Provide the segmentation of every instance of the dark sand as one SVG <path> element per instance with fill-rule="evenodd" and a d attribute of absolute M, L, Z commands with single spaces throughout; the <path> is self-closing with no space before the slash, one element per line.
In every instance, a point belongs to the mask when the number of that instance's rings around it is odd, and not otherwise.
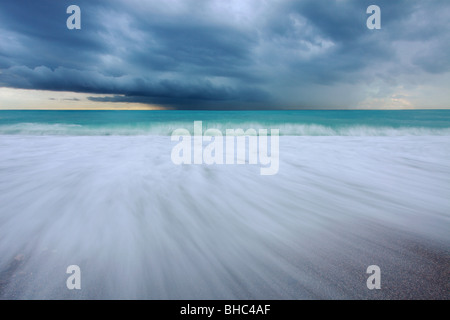
<path fill-rule="evenodd" d="M 286 252 L 279 250 L 280 260 L 285 260 L 295 265 L 298 270 L 316 280 L 314 284 L 307 288 L 280 274 L 267 272 L 275 282 L 284 286 L 288 295 L 275 296 L 271 291 L 247 292 L 249 299 L 294 299 L 297 294 L 299 299 L 340 299 L 377 300 L 381 299 L 406 300 L 448 300 L 450 296 L 450 253 L 444 245 L 384 227 L 372 225 L 366 232 L 372 236 L 360 237 L 348 235 L 345 241 L 342 236 L 336 239 L 330 239 L 329 246 L 320 248 L 314 260 L 306 261 L 300 260 Z M 102 299 L 112 297 L 102 290 L 102 282 L 106 279 L 98 279 L 98 287 L 84 288 L 80 291 L 68 291 L 65 287 L 66 275 L 55 275 L 50 269 L 44 274 L 37 274 L 27 267 L 27 257 L 19 254 L 0 273 L 0 299 L 25 299 L 29 296 L 45 299 Z M 378 265 L 381 269 L 381 290 L 368 290 L 366 286 L 366 267 L 373 264 Z M 51 294 L 40 295 L 40 291 L 51 281 L 61 281 L 61 289 Z M 37 276 L 46 280 L 31 289 L 28 284 Z M 48 250 L 40 256 L 43 261 L 57 253 Z M 243 298 L 243 296 L 235 297 L 225 296 L 221 299 Z M 351 246 L 346 246 L 347 241 L 358 244 Z M 189 295 L 182 299 L 190 299 Z"/>

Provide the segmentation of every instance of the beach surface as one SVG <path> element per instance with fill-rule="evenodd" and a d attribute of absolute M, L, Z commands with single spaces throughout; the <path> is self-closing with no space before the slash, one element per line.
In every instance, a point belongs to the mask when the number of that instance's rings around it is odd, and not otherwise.
<path fill-rule="evenodd" d="M 173 143 L 168 136 L 42 136 L 3 135 L 0 144 L 0 298 L 5 299 L 448 299 L 450 263 L 450 146 L 446 136 L 400 137 L 336 137 L 280 136 L 279 172 L 271 176 L 260 176 L 260 165 L 175 165 L 170 159 Z M 68 265 L 78 265 L 81 271 L 82 290 L 67 290 Z M 378 265 L 381 271 L 381 290 L 369 290 L 366 284 L 369 265 Z"/>

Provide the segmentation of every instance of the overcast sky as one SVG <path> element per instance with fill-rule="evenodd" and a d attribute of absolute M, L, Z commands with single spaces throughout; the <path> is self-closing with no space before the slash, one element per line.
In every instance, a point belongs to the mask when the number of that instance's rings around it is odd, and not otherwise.
<path fill-rule="evenodd" d="M 116 0 L 102 1 L 66 0 L 2 0 L 0 6 L 0 108 L 161 108 L 184 109 L 293 109 L 446 108 L 450 106 L 450 1 L 446 0 L 282 0 L 278 1 L 226 0 L 217 1 L 185 0 L 172 1 Z M 381 9 L 381 30 L 370 30 L 366 27 L 367 7 L 376 3 Z M 81 7 L 81 30 L 68 30 L 66 9 L 71 3 Z"/>

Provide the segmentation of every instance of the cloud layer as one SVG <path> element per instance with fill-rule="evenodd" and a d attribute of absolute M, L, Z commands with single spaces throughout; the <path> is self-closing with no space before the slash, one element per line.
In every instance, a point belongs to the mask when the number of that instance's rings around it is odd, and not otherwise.
<path fill-rule="evenodd" d="M 195 0 L 163 1 L 114 0 L 110 1 L 20 1 L 4 0 L 0 9 L 0 86 L 12 88 L 92 93 L 91 101 L 118 102 L 137 102 L 179 109 L 266 109 L 289 108 L 368 108 L 391 107 L 450 107 L 450 96 L 445 93 L 450 85 L 450 3 L 446 0 L 417 1 L 413 0 L 378 0 L 382 15 L 382 30 L 369 30 L 366 26 L 366 9 L 373 1 L 358 0 L 208 1 Z M 66 25 L 66 8 L 75 2 L 81 9 L 81 30 L 67 30 Z"/>

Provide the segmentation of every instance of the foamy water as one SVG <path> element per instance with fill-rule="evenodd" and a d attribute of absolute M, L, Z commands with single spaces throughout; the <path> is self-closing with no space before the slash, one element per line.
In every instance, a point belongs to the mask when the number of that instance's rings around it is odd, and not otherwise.
<path fill-rule="evenodd" d="M 260 176 L 258 165 L 174 165 L 170 158 L 172 143 L 169 136 L 46 136 L 2 135 L 0 144 L 0 298 L 37 299 L 107 298 L 192 299 L 247 299 L 366 298 L 369 294 L 365 284 L 367 265 L 377 264 L 384 270 L 413 272 L 418 258 L 392 239 L 421 239 L 442 248 L 450 248 L 450 147 L 448 136 L 350 137 L 280 137 L 280 167 L 277 176 Z M 82 289 L 71 291 L 66 288 L 66 267 L 73 264 L 81 266 Z"/>

